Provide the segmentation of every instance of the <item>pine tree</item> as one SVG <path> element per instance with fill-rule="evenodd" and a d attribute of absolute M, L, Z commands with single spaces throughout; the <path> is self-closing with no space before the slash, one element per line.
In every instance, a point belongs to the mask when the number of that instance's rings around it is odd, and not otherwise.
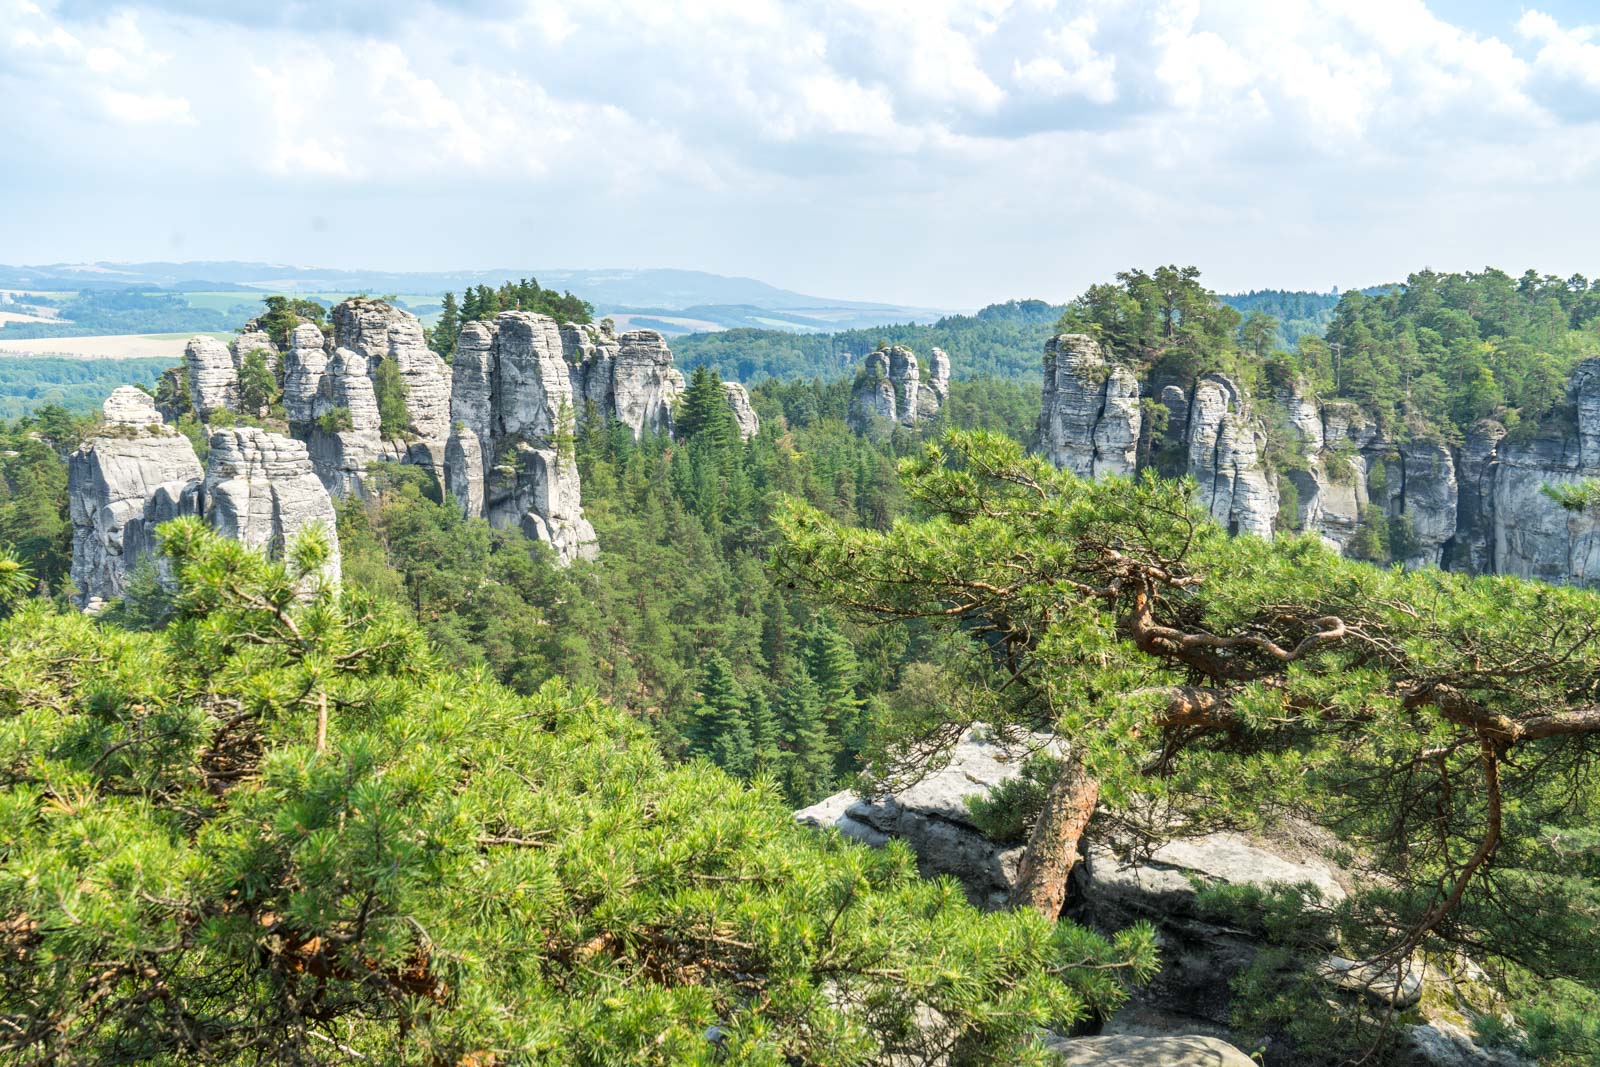
<path fill-rule="evenodd" d="M 786 792 L 796 804 L 809 803 L 827 792 L 835 780 L 834 769 L 837 745 L 829 731 L 822 698 L 813 679 L 803 663 L 797 663 L 786 673 L 781 712 L 781 723 L 787 762 L 785 777 Z"/>
<path fill-rule="evenodd" d="M 685 441 L 702 441 L 720 449 L 731 447 L 738 439 L 737 425 L 724 397 L 719 378 L 711 368 L 703 365 L 693 370 L 689 384 L 678 404 L 674 425 L 676 436 Z"/>
<path fill-rule="evenodd" d="M 693 712 L 690 735 L 691 751 L 706 755 L 718 766 L 739 777 L 748 777 L 753 772 L 755 751 L 746 704 L 746 696 L 726 658 L 719 652 L 712 652 L 706 661 L 700 682 L 701 702 Z"/>
<path fill-rule="evenodd" d="M 441 313 L 433 331 L 434 348 L 437 353 L 448 362 L 452 360 L 463 317 L 454 294 L 447 291 L 443 296 Z"/>

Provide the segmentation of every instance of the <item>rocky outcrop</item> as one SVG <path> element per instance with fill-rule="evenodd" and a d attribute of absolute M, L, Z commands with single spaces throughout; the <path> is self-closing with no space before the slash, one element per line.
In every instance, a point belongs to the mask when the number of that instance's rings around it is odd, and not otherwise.
<path fill-rule="evenodd" d="M 1130 476 L 1134 473 L 1141 423 L 1139 383 L 1126 367 L 1109 363 L 1100 345 L 1085 335 L 1061 335 L 1048 341 L 1045 348 L 1043 402 L 1038 429 L 1038 450 L 1055 465 L 1084 477 L 1107 475 Z"/>
<path fill-rule="evenodd" d="M 69 512 L 73 526 L 72 580 L 76 588 L 74 601 L 80 609 L 95 613 L 123 592 L 130 572 L 154 550 L 154 525 L 183 513 L 196 513 L 199 504 L 190 487 L 198 484 L 203 472 L 189 439 L 164 424 L 150 397 L 132 386 L 117 388 L 104 405 L 106 423 L 99 433 L 85 441 L 69 458 L 68 483 Z"/>
<path fill-rule="evenodd" d="M 724 397 L 733 415 L 741 440 L 747 441 L 759 433 L 760 425 L 759 418 L 753 407 L 746 389 L 742 384 L 735 382 L 723 382 L 722 387 Z"/>
<path fill-rule="evenodd" d="M 218 531 L 250 547 L 262 549 L 279 558 L 301 532 L 313 526 L 320 527 L 332 550 L 323 571 L 325 580 L 337 583 L 341 569 L 334 506 L 314 468 L 304 442 L 252 427 L 223 429 L 210 436 L 207 468 L 202 489 L 206 520 Z"/>
<path fill-rule="evenodd" d="M 300 323 L 291 334 L 291 344 L 283 359 L 283 399 L 286 417 L 295 436 L 305 436 L 314 420 L 317 396 L 328 364 L 328 354 L 324 337 L 320 329 L 312 323 Z"/>
<path fill-rule="evenodd" d="M 227 345 L 215 338 L 201 335 L 190 338 L 185 349 L 185 363 L 187 367 L 191 404 L 196 416 L 205 421 L 216 410 L 236 411 L 238 406 L 238 381 L 234 358 Z"/>
<path fill-rule="evenodd" d="M 579 481 L 571 437 L 576 421 L 572 376 L 564 355 L 562 331 L 551 318 L 526 312 L 504 312 L 492 323 L 476 322 L 465 325 L 458 340 L 452 372 L 452 431 L 444 449 L 445 487 L 469 515 L 485 517 L 495 527 L 521 529 L 527 536 L 548 543 L 561 564 L 596 556 L 594 531 L 582 513 Z"/>
<path fill-rule="evenodd" d="M 853 386 L 848 421 L 856 431 L 881 436 L 897 425 L 912 426 L 937 414 L 948 398 L 950 369 L 948 355 L 936 348 L 930 357 L 928 380 L 924 381 L 917 356 L 904 345 L 885 346 L 868 354 Z"/>
<path fill-rule="evenodd" d="M 1149 466 L 1168 476 L 1186 474 L 1196 479 L 1198 503 L 1231 532 L 1270 537 L 1280 532 L 1313 533 L 1341 552 L 1387 546 L 1391 560 L 1407 567 L 1437 566 L 1472 573 L 1504 573 L 1566 583 L 1600 584 L 1600 514 L 1565 510 L 1545 490 L 1600 478 L 1600 358 L 1575 368 L 1569 386 L 1570 416 L 1515 437 L 1491 419 L 1474 424 L 1459 442 L 1446 442 L 1424 425 L 1408 425 L 1381 431 L 1371 415 L 1350 400 L 1318 400 L 1301 381 L 1280 383 L 1269 396 L 1251 398 L 1226 374 L 1206 374 L 1190 386 L 1158 382 L 1147 390 L 1132 372 L 1112 364 L 1091 337 L 1065 334 L 1048 342 L 1036 449 L 1054 464 L 1084 476 L 1126 475 Z M 858 380 L 856 400 L 876 417 L 893 410 L 888 385 L 870 394 Z M 1141 424 L 1140 395 L 1153 391 L 1165 414 L 1152 428 Z"/>
<path fill-rule="evenodd" d="M 451 369 L 427 346 L 422 324 L 415 316 L 384 301 L 365 298 L 351 298 L 334 307 L 331 315 L 335 350 L 354 352 L 365 358 L 368 378 L 377 375 L 383 365 L 390 364 L 397 370 L 403 387 L 407 421 L 403 428 L 393 428 L 390 440 L 402 442 L 386 449 L 408 463 L 428 469 L 442 482 L 445 445 L 451 429 Z"/>
<path fill-rule="evenodd" d="M 1050 1038 L 1049 1045 L 1072 1063 L 1233 1063 L 1230 1038 L 1253 1047 L 1258 1035 L 1234 1035 L 1231 979 L 1250 966 L 1264 945 L 1263 931 L 1209 912 L 1199 899 L 1203 887 L 1219 885 L 1309 885 L 1329 905 L 1344 900 L 1354 885 L 1350 874 L 1329 860 L 1335 841 L 1312 826 L 1284 821 L 1266 837 L 1220 832 L 1172 840 L 1148 852 L 1091 837 L 1086 860 L 1073 875 L 1066 916 L 1109 935 L 1143 921 L 1156 928 L 1162 969 L 1092 1038 Z M 956 877 L 973 903 L 991 908 L 1005 906 L 1023 848 L 987 840 L 971 817 L 967 801 L 1018 775 L 1026 752 L 1001 745 L 979 728 L 963 736 L 944 768 L 897 792 L 864 798 L 845 791 L 795 813 L 796 820 L 819 829 L 831 828 L 874 848 L 900 837 L 913 849 L 923 875 Z M 1331 994 L 1368 998 L 1399 1010 L 1421 1011 L 1422 1022 L 1408 1021 L 1403 1035 L 1421 1067 L 1478 1067 L 1511 1062 L 1473 1044 L 1465 1031 L 1429 1014 L 1423 994 L 1427 981 L 1445 981 L 1444 976 L 1417 968 L 1402 976 L 1339 956 L 1331 940 L 1318 972 Z M 1299 1061 L 1293 1048 L 1277 1041 L 1266 1046 L 1265 1064 L 1286 1067 Z M 1036 735 L 1027 744 L 1036 751 L 1050 739 Z"/>
<path fill-rule="evenodd" d="M 1204 376 L 1195 386 L 1187 419 L 1189 470 L 1197 484 L 1197 499 L 1216 521 L 1233 533 L 1247 533 L 1270 539 L 1279 505 L 1277 487 L 1267 474 L 1261 453 L 1265 438 L 1253 416 L 1247 399 L 1233 380 L 1217 373 Z"/>
<path fill-rule="evenodd" d="M 671 428 L 672 405 L 684 388 L 683 375 L 672 366 L 672 356 L 662 335 L 654 330 L 643 329 L 624 333 L 617 337 L 616 353 L 611 362 L 611 401 L 608 414 L 630 428 L 637 439 L 644 431 L 669 432 Z"/>
<path fill-rule="evenodd" d="M 951 365 L 949 357 L 941 348 L 931 347 L 928 361 L 926 379 L 921 382 L 918 395 L 917 418 L 924 419 L 931 417 L 940 411 L 948 399 L 950 385 Z"/>

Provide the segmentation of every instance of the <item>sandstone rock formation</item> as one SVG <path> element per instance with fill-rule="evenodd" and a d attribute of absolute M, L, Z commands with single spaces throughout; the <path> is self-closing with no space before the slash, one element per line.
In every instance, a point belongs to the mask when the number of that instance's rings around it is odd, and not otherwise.
<path fill-rule="evenodd" d="M 722 387 L 724 396 L 733 415 L 741 440 L 747 441 L 759 433 L 760 425 L 759 418 L 752 405 L 747 391 L 741 383 L 733 382 L 723 382 Z"/>
<path fill-rule="evenodd" d="M 895 424 L 911 426 L 936 414 L 948 397 L 950 368 L 948 356 L 937 348 L 930 354 L 929 375 L 925 383 L 916 355 L 906 346 L 894 345 L 878 349 L 868 354 L 854 384 L 849 412 L 849 424 L 859 432 L 884 434 Z"/>
<path fill-rule="evenodd" d="M 331 310 L 334 347 L 356 353 L 365 358 L 369 377 L 383 362 L 392 360 L 405 386 L 405 404 L 409 421 L 405 431 L 423 451 L 412 456 L 412 461 L 437 469 L 450 428 L 451 371 L 444 361 L 427 347 L 421 322 L 414 315 L 380 300 L 359 297 L 343 301 Z"/>
<path fill-rule="evenodd" d="M 1162 970 L 1116 1015 L 1104 1021 L 1101 1038 L 1052 1038 L 1049 1045 L 1072 1063 L 1231 1064 L 1232 1006 L 1229 979 L 1249 966 L 1263 946 L 1260 933 L 1218 920 L 1199 905 L 1200 886 L 1223 884 L 1311 884 L 1329 904 L 1345 899 L 1351 876 L 1325 857 L 1332 840 L 1311 827 L 1285 822 L 1268 838 L 1222 832 L 1172 840 L 1145 855 L 1116 852 L 1108 841 L 1090 839 L 1087 859 L 1075 874 L 1065 913 L 1072 919 L 1109 934 L 1143 920 L 1156 926 Z M 865 799 L 845 791 L 795 813 L 797 821 L 819 828 L 831 828 L 874 848 L 900 837 L 915 851 L 922 874 L 955 876 L 975 904 L 1004 907 L 1023 848 L 990 841 L 978 830 L 965 801 L 1019 774 L 1025 753 L 1000 745 L 978 728 L 962 737 L 945 768 L 894 794 Z M 1423 1022 L 1405 1025 L 1403 1035 L 1421 1067 L 1488 1067 L 1516 1062 L 1477 1046 L 1446 1017 L 1434 1018 L 1423 1009 Z M 1321 970 L 1329 991 L 1384 1000 L 1398 1009 L 1416 1010 L 1424 979 L 1421 971 L 1409 974 L 1397 987 L 1392 973 L 1369 973 L 1363 965 L 1336 955 L 1332 942 Z M 1292 1049 L 1268 1047 L 1265 1064 L 1285 1067 L 1296 1062 Z M 1038 735 L 1028 742 L 1036 749 L 1049 741 Z"/>
<path fill-rule="evenodd" d="M 220 532 L 250 547 L 263 549 L 279 558 L 302 530 L 319 525 L 332 550 L 324 571 L 325 580 L 337 582 L 341 571 L 335 512 L 331 498 L 313 468 L 306 446 L 300 441 L 252 427 L 223 429 L 210 436 L 207 467 L 202 490 L 206 520 Z"/>
<path fill-rule="evenodd" d="M 203 420 L 216 410 L 237 411 L 238 402 L 238 379 L 233 354 L 223 342 L 208 336 L 197 336 L 190 339 L 186 345 L 185 356 L 192 407 L 197 417 Z"/>
<path fill-rule="evenodd" d="M 323 526 L 333 548 L 325 577 L 336 581 L 340 571 L 334 508 L 301 442 L 254 428 L 223 429 L 210 436 L 207 466 L 203 469 L 189 440 L 164 424 L 150 397 L 134 387 L 119 387 L 104 404 L 105 426 L 69 458 L 69 506 L 74 528 L 72 579 L 77 588 L 76 605 L 93 613 L 124 592 L 129 575 L 142 561 L 156 557 L 158 525 L 182 515 L 203 515 L 213 527 L 243 543 L 279 556 L 301 530 L 316 522 Z"/>
<path fill-rule="evenodd" d="M 1237 385 L 1227 376 L 1212 374 L 1204 376 L 1194 387 L 1188 419 L 1189 472 L 1197 481 L 1197 498 L 1215 520 L 1233 533 L 1246 533 L 1271 538 L 1278 506 L 1278 490 L 1267 474 L 1261 453 L 1264 437 L 1252 415 L 1249 402 Z"/>
<path fill-rule="evenodd" d="M 277 346 L 269 335 L 260 329 L 256 321 L 248 322 L 240 334 L 229 343 L 230 354 L 236 370 L 241 367 L 246 356 L 254 352 L 261 353 L 269 370 L 277 377 L 281 375 L 281 357 Z"/>
<path fill-rule="evenodd" d="M 1127 368 L 1109 363 L 1099 344 L 1084 335 L 1064 335 L 1050 339 L 1045 348 L 1043 402 L 1038 431 L 1038 450 L 1055 465 L 1085 477 L 1105 475 L 1131 476 L 1134 472 L 1141 422 L 1138 381 Z"/>
<path fill-rule="evenodd" d="M 453 428 L 445 449 L 444 470 L 446 487 L 468 514 L 482 516 L 499 528 L 520 528 L 527 536 L 549 543 L 560 563 L 594 557 L 597 552 L 593 529 L 582 514 L 578 474 L 570 439 L 576 420 L 572 378 L 564 355 L 562 332 L 551 318 L 526 312 L 504 312 L 493 323 L 466 323 L 458 339 L 453 370 L 452 401 Z"/>
<path fill-rule="evenodd" d="M 84 442 L 69 458 L 68 495 L 74 537 L 71 577 L 77 591 L 74 600 L 78 608 L 92 613 L 122 594 L 129 574 L 154 546 L 153 526 L 186 510 L 199 510 L 188 491 L 204 474 L 190 440 L 165 425 L 152 400 L 137 388 L 126 386 L 117 388 L 104 405 L 106 423 L 100 433 Z"/>
<path fill-rule="evenodd" d="M 1544 489 L 1600 477 L 1600 358 L 1575 368 L 1569 386 L 1571 418 L 1512 438 L 1500 424 L 1486 420 L 1471 427 L 1460 444 L 1445 443 L 1423 426 L 1394 427 L 1382 433 L 1370 415 L 1349 400 L 1317 400 L 1300 382 L 1280 383 L 1270 396 L 1251 398 L 1228 375 L 1206 374 L 1191 385 L 1152 383 L 1148 389 L 1165 410 L 1165 427 L 1143 425 L 1139 398 L 1148 390 L 1131 371 L 1111 364 L 1091 337 L 1064 334 L 1047 342 L 1037 450 L 1054 464 L 1082 475 L 1129 474 L 1148 466 L 1168 475 L 1187 474 L 1197 480 L 1197 502 L 1228 530 L 1268 537 L 1283 531 L 1315 533 L 1339 551 L 1348 551 L 1376 527 L 1395 561 L 1408 567 L 1437 566 L 1474 573 L 1505 573 L 1560 582 L 1600 584 L 1600 515 L 1566 511 Z M 885 361 L 881 388 L 869 396 L 858 381 L 857 402 L 877 417 L 894 410 Z"/>

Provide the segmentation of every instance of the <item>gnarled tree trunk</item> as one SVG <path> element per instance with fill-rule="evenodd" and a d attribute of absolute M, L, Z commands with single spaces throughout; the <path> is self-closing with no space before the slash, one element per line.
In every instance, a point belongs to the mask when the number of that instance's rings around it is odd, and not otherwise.
<path fill-rule="evenodd" d="M 1031 906 L 1052 920 L 1058 917 L 1065 902 L 1069 874 L 1080 858 L 1080 841 L 1098 802 L 1099 783 L 1076 758 L 1069 758 L 1050 787 L 1020 863 L 1018 879 L 1011 893 L 1010 906 L 1015 909 Z"/>

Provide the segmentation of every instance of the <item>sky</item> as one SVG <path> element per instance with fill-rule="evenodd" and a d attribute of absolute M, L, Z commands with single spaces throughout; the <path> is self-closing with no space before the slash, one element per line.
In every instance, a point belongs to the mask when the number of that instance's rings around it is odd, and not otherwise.
<path fill-rule="evenodd" d="M 1545 0 L 1534 6 L 1479 0 L 718 0 L 0 0 L 0 264 L 231 258 L 362 269 L 679 267 L 746 276 L 814 294 L 958 309 L 1019 296 L 1063 300 L 1129 266 L 1196 264 L 1212 289 L 1353 287 L 1400 279 L 1418 267 L 1600 274 L 1600 0 Z"/>

